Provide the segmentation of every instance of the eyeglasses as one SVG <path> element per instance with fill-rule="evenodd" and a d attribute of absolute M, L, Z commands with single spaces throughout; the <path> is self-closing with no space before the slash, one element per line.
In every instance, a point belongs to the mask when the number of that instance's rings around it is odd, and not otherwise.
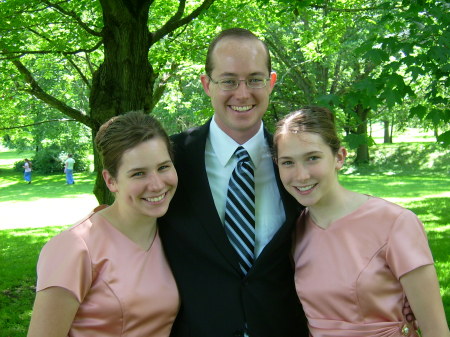
<path fill-rule="evenodd" d="M 211 82 L 218 85 L 220 89 L 225 90 L 223 91 L 228 91 L 237 89 L 239 86 L 240 82 L 245 82 L 247 87 L 252 89 L 256 89 L 263 88 L 267 85 L 267 81 L 271 79 L 270 78 L 258 77 L 251 77 L 247 79 L 243 80 L 233 79 L 233 78 L 218 80 L 220 81 L 215 81 L 209 76 L 208 76 Z"/>

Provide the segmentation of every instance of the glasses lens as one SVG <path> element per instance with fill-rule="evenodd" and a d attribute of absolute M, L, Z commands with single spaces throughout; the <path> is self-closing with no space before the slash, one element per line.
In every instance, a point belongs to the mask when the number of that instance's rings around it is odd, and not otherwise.
<path fill-rule="evenodd" d="M 255 77 L 256 78 L 251 78 L 247 79 L 246 83 L 249 88 L 262 88 L 266 86 L 266 80 L 265 78 Z"/>
<path fill-rule="evenodd" d="M 267 80 L 266 78 L 260 77 L 252 77 L 245 80 L 229 79 L 224 79 L 217 82 L 216 82 L 222 90 L 234 90 L 238 87 L 240 82 L 243 81 L 245 82 L 248 88 L 262 88 L 266 86 Z"/>
<path fill-rule="evenodd" d="M 226 90 L 233 90 L 237 88 L 239 83 L 240 82 L 234 79 L 225 79 L 218 82 L 218 83 L 221 89 Z"/>

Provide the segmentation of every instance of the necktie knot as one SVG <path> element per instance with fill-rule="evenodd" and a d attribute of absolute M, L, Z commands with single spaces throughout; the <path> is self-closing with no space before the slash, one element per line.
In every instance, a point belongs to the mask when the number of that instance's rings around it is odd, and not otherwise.
<path fill-rule="evenodd" d="M 237 157 L 238 161 L 238 163 L 243 163 L 247 162 L 252 168 L 253 166 L 253 164 L 249 155 L 247 151 L 241 146 L 240 146 L 236 149 L 235 153 Z"/>

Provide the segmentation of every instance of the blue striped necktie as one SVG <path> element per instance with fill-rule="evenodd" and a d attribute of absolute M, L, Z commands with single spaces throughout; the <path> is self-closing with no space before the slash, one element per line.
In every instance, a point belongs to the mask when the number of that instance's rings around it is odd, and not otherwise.
<path fill-rule="evenodd" d="M 235 152 L 238 159 L 237 165 L 233 171 L 229 183 L 226 202 L 225 217 L 225 230 L 228 236 L 230 242 L 238 254 L 241 270 L 245 276 L 252 265 L 254 260 L 255 230 L 255 208 L 254 173 L 254 166 L 247 151 L 240 145 Z"/>

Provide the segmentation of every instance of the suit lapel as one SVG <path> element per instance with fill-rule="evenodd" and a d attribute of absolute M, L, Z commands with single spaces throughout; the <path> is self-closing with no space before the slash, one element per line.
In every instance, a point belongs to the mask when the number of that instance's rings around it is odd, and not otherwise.
<path fill-rule="evenodd" d="M 211 190 L 209 186 L 205 163 L 205 151 L 206 141 L 209 130 L 209 122 L 190 133 L 185 142 L 185 147 L 182 154 L 188 157 L 181 161 L 187 164 L 180 170 L 185 170 L 184 177 L 185 190 L 190 191 L 189 196 L 189 200 L 195 216 L 208 234 L 214 244 L 228 262 L 232 264 L 239 273 L 240 271 L 237 254 L 231 245 L 226 235 L 223 225 L 217 212 Z"/>
<path fill-rule="evenodd" d="M 285 190 L 279 177 L 278 168 L 275 163 L 273 163 L 275 176 L 277 184 L 285 211 L 286 217 L 285 221 L 270 241 L 264 248 L 256 260 L 254 266 L 256 266 L 261 263 L 264 264 L 268 264 L 267 259 L 270 259 L 274 250 L 277 250 L 280 245 L 291 244 L 291 236 L 293 227 L 296 219 L 300 213 L 300 206 L 296 200 Z M 270 149 L 273 147 L 272 136 L 265 128 L 264 133 Z"/>

